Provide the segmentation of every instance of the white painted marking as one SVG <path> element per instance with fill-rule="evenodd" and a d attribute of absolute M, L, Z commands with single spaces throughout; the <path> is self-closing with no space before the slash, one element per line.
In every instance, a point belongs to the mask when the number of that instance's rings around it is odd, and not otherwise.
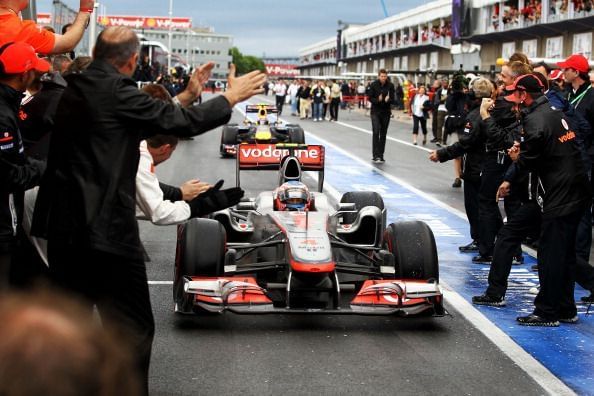
<path fill-rule="evenodd" d="M 471 304 L 445 283 L 441 282 L 445 300 L 459 312 L 497 347 L 532 378 L 538 384 L 551 395 L 576 395 L 573 391 L 539 362 L 496 326 Z M 331 147 L 358 163 L 383 175 L 383 176 L 451 213 L 467 221 L 465 213 L 449 206 L 392 175 L 379 169 L 332 143 L 310 132 L 304 131 L 308 134 L 313 136 L 326 146 Z M 331 189 L 325 184 L 329 194 L 339 200 L 341 195 L 335 188 Z"/>
<path fill-rule="evenodd" d="M 148 281 L 148 284 L 151 285 L 173 285 L 173 281 Z"/>

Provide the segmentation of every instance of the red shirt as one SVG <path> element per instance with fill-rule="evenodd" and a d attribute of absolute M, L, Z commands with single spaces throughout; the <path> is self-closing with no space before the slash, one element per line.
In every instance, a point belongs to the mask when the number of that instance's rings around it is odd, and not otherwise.
<path fill-rule="evenodd" d="M 52 52 L 55 44 L 55 34 L 38 26 L 32 21 L 24 21 L 14 14 L 5 14 L 0 16 L 0 46 L 9 42 L 25 42 L 33 46 L 36 52 L 43 54 L 48 54 Z"/>

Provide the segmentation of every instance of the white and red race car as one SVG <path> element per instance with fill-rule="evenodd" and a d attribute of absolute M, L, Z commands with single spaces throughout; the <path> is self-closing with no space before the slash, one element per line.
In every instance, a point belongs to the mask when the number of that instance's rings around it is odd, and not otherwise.
<path fill-rule="evenodd" d="M 433 233 L 423 221 L 393 223 L 386 226 L 386 210 L 381 196 L 374 192 L 349 192 L 343 195 L 340 203 L 334 206 L 323 192 L 324 147 L 316 145 L 242 144 L 237 149 L 237 185 L 242 170 L 279 169 L 279 188 L 262 193 L 231 208 L 215 213 L 211 219 L 199 218 L 193 219 L 178 227 L 174 288 L 175 311 L 179 313 L 221 313 L 227 311 L 244 314 L 287 313 L 360 314 L 377 315 L 444 315 L 443 297 L 439 282 L 438 258 Z M 319 171 L 318 192 L 309 192 L 301 182 L 302 171 Z"/>

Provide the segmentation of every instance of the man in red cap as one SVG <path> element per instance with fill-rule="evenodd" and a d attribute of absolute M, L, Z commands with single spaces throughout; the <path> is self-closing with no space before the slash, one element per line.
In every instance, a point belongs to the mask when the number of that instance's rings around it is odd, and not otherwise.
<path fill-rule="evenodd" d="M 509 151 L 512 160 L 516 161 L 519 168 L 538 172 L 538 195 L 537 199 L 542 211 L 542 221 L 539 245 L 539 276 L 541 288 L 534 302 L 535 308 L 532 314 L 516 318 L 521 325 L 556 327 L 560 323 L 576 323 L 578 319 L 574 298 L 574 273 L 576 260 L 575 245 L 578 224 L 591 198 L 588 178 L 576 140 L 576 133 L 570 129 L 561 112 L 553 110 L 543 92 L 543 85 L 535 75 L 529 74 L 517 78 L 511 86 L 505 88 L 510 93 L 505 99 L 518 105 L 521 109 L 521 120 L 522 128 L 521 143 L 516 143 Z"/>
<path fill-rule="evenodd" d="M 590 69 L 588 59 L 579 54 L 574 54 L 569 57 L 563 62 L 557 64 L 562 68 L 564 77 L 568 91 L 568 100 L 573 109 L 583 117 L 590 125 L 591 130 L 594 131 L 594 91 L 590 82 L 589 71 Z M 578 239 L 576 245 L 576 251 L 582 260 L 588 263 L 592 241 L 591 226 L 591 222 L 584 221 L 578 232 Z M 590 296 L 581 299 L 586 302 L 594 302 L 594 285 L 590 285 Z M 586 148 L 592 162 L 594 165 L 594 148 L 591 144 Z M 578 278 L 582 278 L 580 264 L 578 274 Z M 590 268 L 584 267 L 583 269 L 590 273 Z M 584 216 L 591 216 L 591 212 Z M 592 174 L 592 168 L 589 173 Z"/>
<path fill-rule="evenodd" d="M 41 28 L 33 21 L 25 21 L 21 20 L 19 13 L 30 5 L 28 0 L 0 0 L 0 45 L 10 42 L 15 42 L 20 41 L 25 42 L 33 46 L 36 52 L 44 54 L 56 54 L 67 53 L 73 50 L 80 41 L 89 22 L 89 19 L 94 7 L 94 0 L 80 0 L 80 6 L 79 11 L 70 29 L 62 35 L 56 34 Z"/>
<path fill-rule="evenodd" d="M 0 290 L 7 288 L 11 263 L 23 212 L 24 191 L 38 184 L 42 173 L 45 167 L 43 162 L 25 158 L 23 151 L 23 146 L 18 126 L 18 114 L 23 93 L 34 79 L 36 73 L 44 73 L 48 71 L 50 66 L 47 62 L 37 57 L 32 46 L 24 43 L 8 43 L 0 47 L 0 223 Z"/>

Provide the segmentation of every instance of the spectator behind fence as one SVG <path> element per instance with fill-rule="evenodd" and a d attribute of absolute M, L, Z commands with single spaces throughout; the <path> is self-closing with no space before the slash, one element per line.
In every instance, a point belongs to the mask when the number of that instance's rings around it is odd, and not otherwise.
<path fill-rule="evenodd" d="M 43 290 L 25 294 L 4 294 L 0 300 L 0 388 L 0 394 L 7 396 L 17 395 L 22 396 L 52 395 L 59 396 L 97 396 L 122 395 L 132 396 L 139 395 L 139 386 L 138 375 L 133 369 L 131 353 L 120 340 L 125 334 L 111 334 L 101 328 L 91 317 L 91 312 L 85 307 L 80 305 L 73 299 Z"/>
<path fill-rule="evenodd" d="M 258 70 L 236 78 L 234 65 L 230 68 L 229 89 L 221 95 L 199 105 L 186 108 L 154 99 L 137 89 L 136 84 L 131 78 L 137 64 L 140 41 L 133 31 L 124 27 L 109 27 L 99 34 L 94 50 L 94 61 L 84 73 L 70 75 L 56 114 L 48 159 L 48 169 L 41 184 L 33 218 L 32 235 L 47 238 L 51 279 L 60 287 L 83 296 L 96 305 L 104 324 L 121 324 L 133 335 L 132 342 L 144 392 L 148 394 L 148 373 L 154 328 L 145 264 L 135 214 L 135 179 L 139 161 L 139 145 L 141 140 L 159 133 L 180 136 L 198 135 L 229 121 L 234 105 L 260 92 L 265 76 Z M 176 97 L 183 106 L 192 103 L 200 93 L 203 85 L 208 79 L 215 63 L 209 62 L 196 70 L 187 89 Z"/>
<path fill-rule="evenodd" d="M 13 41 L 22 41 L 32 45 L 37 53 L 46 54 L 59 54 L 66 53 L 74 49 L 82 38 L 86 27 L 89 23 L 89 19 L 94 7 L 94 0 L 80 0 L 79 11 L 71 27 L 68 31 L 61 35 L 56 34 L 41 28 L 34 22 L 21 20 L 19 13 L 28 7 L 28 1 L 18 0 L 0 0 L 0 45 Z"/>

